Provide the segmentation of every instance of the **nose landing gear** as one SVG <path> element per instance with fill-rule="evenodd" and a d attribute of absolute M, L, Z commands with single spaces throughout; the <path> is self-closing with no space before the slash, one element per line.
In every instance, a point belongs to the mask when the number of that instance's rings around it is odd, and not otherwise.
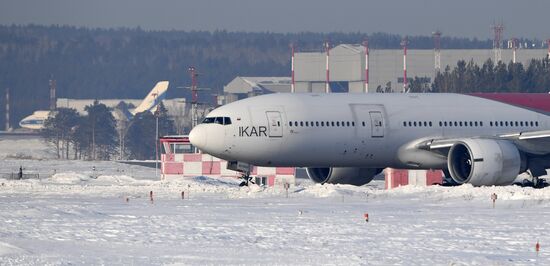
<path fill-rule="evenodd" d="M 253 168 L 253 166 L 247 163 L 235 161 L 228 161 L 227 168 L 227 169 L 239 172 L 242 174 L 241 177 L 243 181 L 238 185 L 241 186 L 248 186 L 250 182 L 251 183 L 255 184 L 252 180 L 252 176 L 251 178 L 250 174 Z"/>
<path fill-rule="evenodd" d="M 238 185 L 241 187 L 250 185 L 248 184 L 250 183 L 255 184 L 253 180 L 252 182 L 252 177 L 250 176 L 250 172 L 243 172 L 241 178 L 243 181 Z"/>

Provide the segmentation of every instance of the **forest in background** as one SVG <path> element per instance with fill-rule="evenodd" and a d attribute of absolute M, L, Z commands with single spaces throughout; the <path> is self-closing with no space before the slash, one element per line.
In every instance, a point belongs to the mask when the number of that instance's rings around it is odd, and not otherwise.
<path fill-rule="evenodd" d="M 168 80 L 172 83 L 169 97 L 188 97 L 190 92 L 176 87 L 189 86 L 190 79 L 186 68 L 194 65 L 199 71 L 199 86 L 213 88 L 213 94 L 236 76 L 290 76 L 290 43 L 294 43 L 303 51 L 321 51 L 323 42 L 328 39 L 334 45 L 342 43 L 359 43 L 367 36 L 369 40 L 369 46 L 375 49 L 399 49 L 402 36 L 388 33 L 303 33 L 263 33 L 215 31 L 146 31 L 139 28 L 101 29 L 78 28 L 69 26 L 11 25 L 0 25 L 0 104 L 0 113 L 4 113 L 4 89 L 10 87 L 12 112 L 10 121 L 12 125 L 35 110 L 48 108 L 48 81 L 52 76 L 57 82 L 57 96 L 61 98 L 143 98 L 158 80 Z M 442 49 L 486 49 L 492 46 L 493 41 L 443 36 L 441 42 Z M 410 49 L 433 49 L 433 41 L 430 35 L 408 37 Z M 521 42 L 538 43 L 542 41 L 521 39 Z M 4 115 L 0 115 L 0 125 L 4 125 Z M 203 95 L 206 99 L 211 99 L 210 95 Z"/>

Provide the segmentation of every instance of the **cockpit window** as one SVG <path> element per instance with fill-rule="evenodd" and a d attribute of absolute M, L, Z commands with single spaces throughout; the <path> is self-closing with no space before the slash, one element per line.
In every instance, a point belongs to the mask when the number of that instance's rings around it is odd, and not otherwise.
<path fill-rule="evenodd" d="M 204 124 L 208 124 L 216 122 L 215 121 L 215 117 L 206 117 L 203 121 L 202 123 Z"/>
<path fill-rule="evenodd" d="M 231 123 L 231 119 L 228 117 L 207 117 L 201 122 L 204 124 L 211 124 L 213 123 L 223 125 L 230 125 Z"/>

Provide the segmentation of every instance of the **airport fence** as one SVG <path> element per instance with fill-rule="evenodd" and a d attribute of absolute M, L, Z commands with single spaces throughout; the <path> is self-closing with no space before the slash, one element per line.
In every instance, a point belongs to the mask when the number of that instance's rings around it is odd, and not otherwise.
<path fill-rule="evenodd" d="M 38 173 L 22 173 L 24 174 L 16 173 L 0 173 L 0 178 L 11 180 L 16 180 L 35 179 L 40 179 L 40 174 Z"/>

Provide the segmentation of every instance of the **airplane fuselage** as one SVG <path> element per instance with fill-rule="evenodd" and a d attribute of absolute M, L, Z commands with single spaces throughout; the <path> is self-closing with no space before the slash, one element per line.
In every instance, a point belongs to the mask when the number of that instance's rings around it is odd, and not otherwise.
<path fill-rule="evenodd" d="M 191 134 L 191 141 L 205 152 L 230 161 L 241 161 L 260 166 L 333 167 L 404 168 L 441 169 L 446 167 L 447 160 L 445 155 L 420 150 L 415 148 L 421 142 L 432 139 L 473 138 L 493 138 L 502 135 L 526 131 L 550 130 L 550 118 L 547 114 L 496 101 L 473 96 L 454 94 L 321 94 L 305 93 L 301 94 L 272 94 L 246 99 L 223 106 L 211 112 L 207 117 L 213 118 L 222 117 L 230 118 L 231 123 L 204 123 L 197 126 Z M 549 153 L 534 145 L 523 145 L 522 149 L 535 154 Z"/>

